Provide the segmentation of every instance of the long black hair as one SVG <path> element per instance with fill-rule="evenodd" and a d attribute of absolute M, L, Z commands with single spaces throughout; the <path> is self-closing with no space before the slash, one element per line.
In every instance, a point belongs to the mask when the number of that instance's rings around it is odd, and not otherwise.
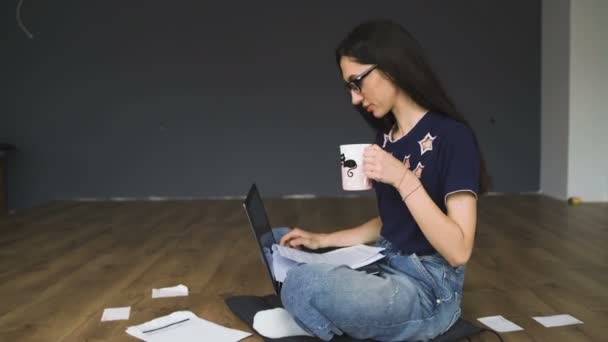
<path fill-rule="evenodd" d="M 450 117 L 464 124 L 473 131 L 471 126 L 450 99 L 441 83 L 433 71 L 419 43 L 409 32 L 397 23 L 386 20 L 376 20 L 364 22 L 355 27 L 339 45 L 336 50 L 336 61 L 339 67 L 341 57 L 349 57 L 361 64 L 376 64 L 378 69 L 384 73 L 395 85 L 401 89 L 416 103 L 420 106 L 436 113 Z M 363 117 L 373 128 L 388 132 L 396 121 L 394 114 L 390 112 L 381 119 L 377 119 L 365 111 L 360 104 L 357 109 Z M 488 191 L 490 184 L 490 178 L 482 155 L 480 162 L 480 194 Z"/>

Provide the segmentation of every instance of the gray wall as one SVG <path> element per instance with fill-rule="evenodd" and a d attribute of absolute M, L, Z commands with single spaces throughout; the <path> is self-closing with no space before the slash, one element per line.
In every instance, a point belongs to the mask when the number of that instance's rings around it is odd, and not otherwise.
<path fill-rule="evenodd" d="M 352 26 L 366 18 L 392 18 L 404 24 L 421 41 L 449 92 L 476 129 L 494 179 L 494 191 L 535 191 L 539 190 L 540 116 L 540 1 L 380 1 L 234 2 L 111 0 L 100 2 L 53 1 L 26 1 L 22 10 L 23 21 L 36 36 L 30 41 L 15 24 L 13 3 L 3 2 L 2 105 L 0 124 L 0 139 L 15 143 L 20 150 L 10 161 L 10 206 L 26 207 L 53 199 L 166 196 L 170 197 L 242 195 L 251 181 L 258 181 L 265 196 L 301 193 L 340 195 L 338 144 L 368 141 L 373 135 L 349 104 L 334 61 L 333 48 Z"/>

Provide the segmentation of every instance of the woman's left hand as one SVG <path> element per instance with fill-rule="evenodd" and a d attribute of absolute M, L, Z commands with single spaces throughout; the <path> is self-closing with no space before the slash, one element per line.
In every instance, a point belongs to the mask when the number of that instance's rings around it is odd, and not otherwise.
<path fill-rule="evenodd" d="M 405 165 L 391 154 L 387 152 L 377 145 L 371 145 L 373 146 L 366 147 L 364 151 L 364 172 L 369 179 L 382 182 L 394 186 L 398 186 L 398 184 L 407 171 Z"/>

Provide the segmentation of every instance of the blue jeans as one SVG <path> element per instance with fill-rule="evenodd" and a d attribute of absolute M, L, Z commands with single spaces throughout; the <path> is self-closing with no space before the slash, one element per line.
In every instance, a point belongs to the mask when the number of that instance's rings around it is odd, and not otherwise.
<path fill-rule="evenodd" d="M 332 340 L 333 336 L 345 334 L 358 339 L 372 339 L 380 341 L 423 341 L 431 339 L 447 331 L 458 319 L 461 313 L 460 307 L 464 277 L 464 266 L 454 268 L 438 254 L 423 256 L 405 255 L 397 250 L 386 240 L 382 238 L 375 245 L 385 248 L 385 258 L 378 261 L 381 273 L 373 275 L 344 266 L 337 266 L 326 264 L 302 264 L 290 270 L 282 286 L 281 299 L 284 306 L 294 317 L 297 323 L 305 330 L 326 341 Z M 279 228 L 272 231 L 277 242 L 290 228 Z"/>

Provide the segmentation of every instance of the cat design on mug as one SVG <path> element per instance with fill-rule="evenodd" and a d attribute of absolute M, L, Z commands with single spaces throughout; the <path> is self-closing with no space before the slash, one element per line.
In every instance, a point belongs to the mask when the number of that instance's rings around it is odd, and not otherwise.
<path fill-rule="evenodd" d="M 341 166 L 348 169 L 347 174 L 349 177 L 353 177 L 353 170 L 357 168 L 357 162 L 356 164 L 355 160 L 346 160 L 346 158 L 344 154 L 342 152 L 341 157 Z"/>

